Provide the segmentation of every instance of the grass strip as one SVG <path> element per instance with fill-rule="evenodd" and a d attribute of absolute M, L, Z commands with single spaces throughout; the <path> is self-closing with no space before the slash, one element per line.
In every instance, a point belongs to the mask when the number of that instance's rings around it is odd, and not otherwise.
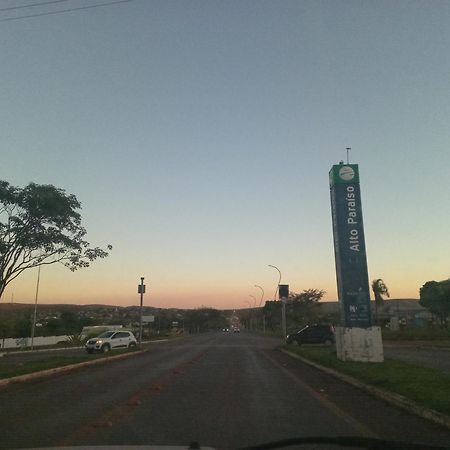
<path fill-rule="evenodd" d="M 87 357 L 79 356 L 81 357 L 62 357 L 46 358 L 45 360 L 31 361 L 27 361 L 22 363 L 9 366 L 4 366 L 0 367 L 0 379 L 4 379 L 50 369 L 83 362 L 89 360 Z"/>
<path fill-rule="evenodd" d="M 403 396 L 425 407 L 430 408 L 450 416 L 450 374 L 435 369 L 423 367 L 408 363 L 387 359 L 382 363 L 346 362 L 338 360 L 334 351 L 322 347 L 301 347 L 285 346 L 286 349 L 312 361 L 350 376 L 365 383 Z"/>
<path fill-rule="evenodd" d="M 118 355 L 129 352 L 131 351 L 127 349 L 125 350 L 114 351 L 113 353 L 101 354 L 85 354 L 65 356 L 63 355 L 43 355 L 41 359 L 26 361 L 17 361 L 11 360 L 7 357 L 4 357 L 5 359 L 0 360 L 0 379 L 4 379 L 13 377 L 65 366 Z"/>

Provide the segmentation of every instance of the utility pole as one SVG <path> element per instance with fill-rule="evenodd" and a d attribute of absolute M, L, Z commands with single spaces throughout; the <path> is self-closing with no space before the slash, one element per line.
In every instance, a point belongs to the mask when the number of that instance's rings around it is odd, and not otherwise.
<path fill-rule="evenodd" d="M 261 299 L 259 303 L 259 308 L 261 308 L 261 305 L 263 301 L 264 297 L 264 290 L 261 286 L 257 285 L 254 285 L 254 287 L 256 287 L 260 289 L 262 293 L 261 294 Z M 263 324 L 263 333 L 265 333 L 265 321 L 264 312 L 262 312 Z"/>
<path fill-rule="evenodd" d="M 140 295 L 140 311 L 139 332 L 139 348 L 141 348 L 142 342 L 142 333 L 143 329 L 142 325 L 143 307 L 143 295 L 145 292 L 144 277 L 141 277 L 141 283 L 138 287 L 138 292 Z"/>
<path fill-rule="evenodd" d="M 289 296 L 289 285 L 279 285 L 279 299 L 282 303 L 282 325 L 283 341 L 285 340 L 287 335 L 286 316 L 286 303 Z"/>
<path fill-rule="evenodd" d="M 287 331 L 286 322 L 286 302 L 289 296 L 289 285 L 282 285 L 280 284 L 282 276 L 281 272 L 279 268 L 273 265 L 267 265 L 277 270 L 279 274 L 279 279 L 275 293 L 274 300 L 276 300 L 278 294 L 279 299 L 282 303 L 281 319 L 282 321 L 282 338 L 284 343 L 286 336 Z"/>
<path fill-rule="evenodd" d="M 36 325 L 37 317 L 37 310 L 38 294 L 39 290 L 40 278 L 41 265 L 39 265 L 38 270 L 38 275 L 36 289 L 35 298 L 35 302 L 33 320 L 31 334 L 31 350 L 35 349 L 34 348 L 34 341 Z"/>

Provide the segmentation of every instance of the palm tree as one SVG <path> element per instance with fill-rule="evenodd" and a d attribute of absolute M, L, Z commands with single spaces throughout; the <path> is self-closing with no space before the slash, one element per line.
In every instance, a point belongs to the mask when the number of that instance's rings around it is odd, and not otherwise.
<path fill-rule="evenodd" d="M 371 285 L 374 295 L 375 299 L 375 313 L 376 318 L 375 320 L 377 324 L 378 322 L 378 306 L 383 306 L 384 296 L 389 297 L 389 293 L 388 289 L 386 285 L 382 279 L 377 279 L 373 281 Z"/>

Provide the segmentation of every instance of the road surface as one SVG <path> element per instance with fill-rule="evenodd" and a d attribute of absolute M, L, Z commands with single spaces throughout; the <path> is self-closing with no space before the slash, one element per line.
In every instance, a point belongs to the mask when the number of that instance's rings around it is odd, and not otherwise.
<path fill-rule="evenodd" d="M 219 449 L 229 449 L 281 439 L 302 436 L 365 436 L 444 445 L 450 443 L 450 431 L 398 410 L 371 397 L 276 350 L 277 340 L 243 333 L 210 333 L 161 344 L 144 353 L 135 355 L 127 359 L 81 369 L 74 372 L 30 383 L 11 385 L 0 390 L 0 448 L 76 445 L 137 445 L 141 444 L 182 445 L 193 441 Z"/>
<path fill-rule="evenodd" d="M 384 356 L 387 358 L 393 359 L 425 367 L 437 369 L 445 372 L 450 373 L 450 348 L 423 348 L 412 345 L 409 347 L 402 345 L 394 346 L 396 345 L 384 345 Z"/>

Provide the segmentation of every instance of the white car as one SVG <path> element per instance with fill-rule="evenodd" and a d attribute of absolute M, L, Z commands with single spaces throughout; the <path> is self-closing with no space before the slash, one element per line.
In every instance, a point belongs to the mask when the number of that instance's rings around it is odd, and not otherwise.
<path fill-rule="evenodd" d="M 99 352 L 107 352 L 114 349 L 125 348 L 132 348 L 137 346 L 137 341 L 135 337 L 132 332 L 126 331 L 106 331 L 97 337 L 89 339 L 88 340 L 85 345 L 86 350 L 88 353 Z"/>

